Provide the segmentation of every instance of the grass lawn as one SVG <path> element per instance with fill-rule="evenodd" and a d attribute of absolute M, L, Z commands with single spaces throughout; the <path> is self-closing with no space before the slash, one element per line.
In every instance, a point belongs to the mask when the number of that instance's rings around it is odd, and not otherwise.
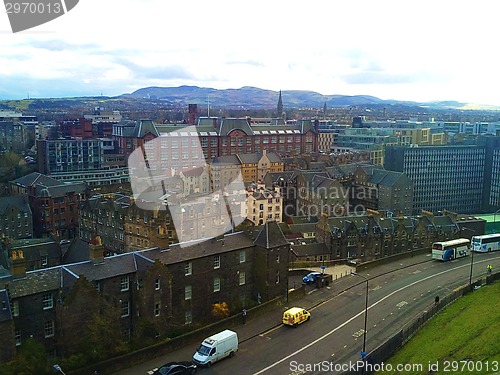
<path fill-rule="evenodd" d="M 392 371 L 378 372 L 386 374 L 500 374 L 500 282 L 488 286 L 484 286 L 470 294 L 459 299 L 443 310 L 432 319 L 400 350 L 386 362 L 394 367 Z M 421 364 L 423 368 L 415 370 L 396 371 L 397 364 Z M 482 362 L 482 370 L 478 363 L 466 363 L 467 359 L 474 362 Z M 429 368 L 429 364 L 434 364 L 434 368 Z"/>

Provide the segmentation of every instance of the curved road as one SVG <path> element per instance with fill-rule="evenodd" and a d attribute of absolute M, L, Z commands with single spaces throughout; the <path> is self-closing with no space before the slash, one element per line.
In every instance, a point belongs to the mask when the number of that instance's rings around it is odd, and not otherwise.
<path fill-rule="evenodd" d="M 339 371 L 324 371 L 331 369 L 335 370 L 335 365 L 354 363 L 359 360 L 363 342 L 366 282 L 361 277 L 353 275 L 335 281 L 331 286 L 330 297 L 320 304 L 311 309 L 311 320 L 296 328 L 279 325 L 250 339 L 240 342 L 238 353 L 233 358 L 223 360 L 206 369 L 200 369 L 198 373 L 205 375 L 220 375 L 233 374 L 244 375 L 277 374 L 289 375 L 331 373 L 339 373 Z M 369 303 L 367 324 L 366 347 L 368 352 L 374 349 L 424 311 L 432 306 L 436 295 L 443 297 L 458 287 L 469 284 L 471 256 L 448 262 L 431 261 L 429 256 L 429 261 L 413 265 L 376 276 L 371 276 L 369 272 L 360 274 L 369 278 Z M 486 254 L 478 253 L 474 254 L 473 281 L 486 275 L 486 264 L 492 263 L 494 271 L 500 269 L 500 252 Z M 165 356 L 157 361 L 189 360 L 198 345 L 192 345 L 180 349 Z M 143 374 L 129 369 L 116 374 Z M 315 290 L 311 288 L 312 292 L 325 293 L 327 289 Z M 322 368 L 313 368 L 312 365 L 322 362 Z M 393 267 L 399 266 L 394 262 Z"/>

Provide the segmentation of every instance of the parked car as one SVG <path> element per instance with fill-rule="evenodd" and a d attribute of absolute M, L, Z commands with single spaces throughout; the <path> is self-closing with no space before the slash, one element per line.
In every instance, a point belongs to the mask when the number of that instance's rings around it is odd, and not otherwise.
<path fill-rule="evenodd" d="M 197 366 L 190 362 L 184 361 L 182 362 L 170 362 L 158 368 L 148 372 L 151 375 L 191 375 L 196 373 Z"/>
<path fill-rule="evenodd" d="M 282 320 L 283 324 L 288 325 L 294 327 L 310 319 L 310 312 L 302 308 L 298 307 L 294 307 L 285 311 L 283 314 Z"/>
<path fill-rule="evenodd" d="M 312 272 L 303 277 L 303 281 L 306 285 L 307 284 L 315 283 L 318 277 L 321 277 L 322 273 L 320 272 Z"/>

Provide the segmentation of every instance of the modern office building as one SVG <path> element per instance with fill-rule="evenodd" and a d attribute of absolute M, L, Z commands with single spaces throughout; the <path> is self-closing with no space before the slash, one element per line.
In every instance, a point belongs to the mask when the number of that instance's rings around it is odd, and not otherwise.
<path fill-rule="evenodd" d="M 421 210 L 438 211 L 447 210 L 460 213 L 477 213 L 483 211 L 483 196 L 490 187 L 485 187 L 485 175 L 492 172 L 485 169 L 486 157 L 486 147 L 477 145 L 462 145 L 458 146 L 430 146 L 414 147 L 392 146 L 386 148 L 385 168 L 391 170 L 405 173 L 412 182 L 414 198 L 413 204 L 414 212 L 418 214 Z"/>
<path fill-rule="evenodd" d="M 52 177 L 63 182 L 85 182 L 90 186 L 94 186 L 110 184 L 121 184 L 129 181 L 128 170 L 126 164 L 125 155 L 115 152 L 115 144 L 113 139 L 107 138 L 92 139 L 74 138 L 69 137 L 64 139 L 45 139 L 37 140 L 37 154 L 38 172 Z"/>

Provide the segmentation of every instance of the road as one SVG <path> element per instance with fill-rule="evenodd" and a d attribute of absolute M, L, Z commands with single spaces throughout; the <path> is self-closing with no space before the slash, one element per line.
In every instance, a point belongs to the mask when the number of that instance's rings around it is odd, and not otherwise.
<path fill-rule="evenodd" d="M 319 362 L 333 369 L 341 364 L 345 365 L 358 361 L 363 344 L 365 299 L 366 283 L 362 278 L 354 275 L 335 281 L 330 289 L 314 290 L 311 286 L 308 290 L 312 293 L 321 293 L 330 296 L 320 304 L 311 309 L 311 320 L 296 328 L 279 325 L 240 343 L 240 349 L 234 358 L 223 360 L 206 369 L 201 369 L 199 373 L 205 375 L 215 375 L 236 374 L 240 375 L 281 374 L 320 374 L 326 371 L 314 371 L 311 366 Z M 431 261 L 429 256 L 429 261 L 377 276 L 368 272 L 361 274 L 369 278 L 369 303 L 367 325 L 366 346 L 367 352 L 375 348 L 434 303 L 435 295 L 443 297 L 458 287 L 469 283 L 471 256 L 448 262 Z M 491 263 L 495 269 L 500 269 L 500 253 L 474 254 L 473 280 L 486 274 L 486 264 Z M 155 367 L 171 360 L 189 360 L 194 352 L 197 344 L 180 349 L 156 360 Z M 125 375 L 131 373 L 129 369 L 119 373 Z"/>

